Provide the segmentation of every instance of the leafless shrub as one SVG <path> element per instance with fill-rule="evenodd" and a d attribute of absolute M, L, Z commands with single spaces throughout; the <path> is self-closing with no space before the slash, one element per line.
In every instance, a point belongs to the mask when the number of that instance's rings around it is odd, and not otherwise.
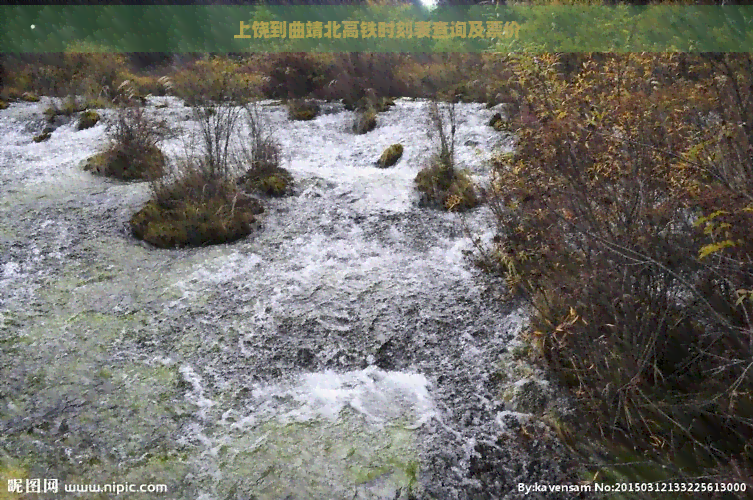
<path fill-rule="evenodd" d="M 270 170 L 279 166 L 281 159 L 281 151 L 279 143 L 273 137 L 273 130 L 270 125 L 264 118 L 260 112 L 258 105 L 254 104 L 250 104 L 245 107 L 248 132 L 248 141 L 241 142 L 241 160 L 244 167 L 256 170 Z"/>
<path fill-rule="evenodd" d="M 234 136 L 237 132 L 238 123 L 243 109 L 231 102 L 227 101 L 214 104 L 195 107 L 193 111 L 195 118 L 199 125 L 200 161 L 208 176 L 228 178 L 233 176 L 234 171 L 231 153 L 231 148 Z"/>

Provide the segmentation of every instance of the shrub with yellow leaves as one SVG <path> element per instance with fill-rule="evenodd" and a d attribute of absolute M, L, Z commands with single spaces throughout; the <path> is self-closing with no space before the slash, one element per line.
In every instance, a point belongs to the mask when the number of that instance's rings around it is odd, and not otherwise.
<path fill-rule="evenodd" d="M 744 70 L 753 66 L 751 55 L 625 54 L 580 54 L 577 67 L 565 70 L 567 58 L 553 54 L 507 56 L 504 60 L 515 76 L 506 82 L 505 95 L 520 95 L 512 125 L 519 132 L 516 154 L 496 159 L 491 205 L 496 214 L 500 233 L 482 265 L 507 275 L 536 308 L 532 323 L 543 360 L 579 398 L 592 435 L 616 443 L 627 443 L 658 463 L 670 463 L 680 451 L 688 456 L 678 475 L 703 474 L 735 475 L 727 465 L 733 459 L 751 468 L 753 459 L 742 444 L 753 439 L 753 382 L 747 368 L 753 360 L 753 301 L 746 300 L 753 285 L 753 212 L 753 163 L 749 153 L 753 139 L 753 74 Z M 702 417 L 706 427 L 694 425 Z"/>

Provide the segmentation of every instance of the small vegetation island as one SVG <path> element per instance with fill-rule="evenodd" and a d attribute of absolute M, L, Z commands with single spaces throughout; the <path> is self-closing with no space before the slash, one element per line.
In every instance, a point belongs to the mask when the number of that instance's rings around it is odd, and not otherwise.
<path fill-rule="evenodd" d="M 572 413 L 548 411 L 535 404 L 529 412 L 555 432 L 578 464 L 575 474 L 584 482 L 694 481 L 748 484 L 748 493 L 711 493 L 709 498 L 743 498 L 753 490 L 753 147 L 753 55 L 744 53 L 516 54 L 259 54 L 179 57 L 166 54 L 117 54 L 78 50 L 56 56 L 4 55 L 0 116 L 23 106 L 38 106 L 46 121 L 29 141 L 30 147 L 43 148 L 68 123 L 82 136 L 105 126 L 107 141 L 82 167 L 103 182 L 148 184 L 150 197 L 129 219 L 131 235 L 159 249 L 230 244 L 261 230 L 272 205 L 296 202 L 297 180 L 284 166 L 285 152 L 260 101 L 276 100 L 279 118 L 299 127 L 323 124 L 327 105 L 347 114 L 346 132 L 356 140 L 370 141 L 408 97 L 425 100 L 425 117 L 436 148 L 416 163 L 410 141 L 375 143 L 364 168 L 384 177 L 409 168 L 420 214 L 461 219 L 466 216 L 437 213 L 489 211 L 495 225 L 493 239 L 476 242 L 475 266 L 497 279 L 510 301 L 523 301 L 531 312 L 517 357 L 547 372 L 562 395 L 572 402 Z M 489 184 L 482 187 L 458 159 L 459 106 L 473 102 L 481 124 L 492 136 L 514 140 L 514 152 L 482 151 L 491 158 Z M 175 158 L 164 151 L 180 134 L 152 98 L 160 96 L 179 97 L 195 130 L 195 141 Z M 519 387 L 500 399 L 521 397 Z"/>

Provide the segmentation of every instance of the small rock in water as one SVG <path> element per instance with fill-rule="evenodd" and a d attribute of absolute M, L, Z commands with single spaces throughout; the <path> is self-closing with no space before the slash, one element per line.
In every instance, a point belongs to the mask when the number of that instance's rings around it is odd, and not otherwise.
<path fill-rule="evenodd" d="M 537 414 L 544 411 L 547 405 L 549 399 L 545 387 L 539 382 L 532 380 L 527 380 L 517 385 L 513 393 L 511 405 L 514 411 L 524 413 L 530 413 Z"/>
<path fill-rule="evenodd" d="M 381 345 L 375 354 L 375 365 L 384 370 L 396 370 L 400 369 L 406 364 L 406 360 L 404 358 L 405 349 L 400 343 L 393 338 L 391 338 Z"/>
<path fill-rule="evenodd" d="M 316 356 L 311 349 L 307 348 L 300 348 L 296 355 L 296 365 L 302 368 L 307 369 L 314 369 L 317 364 L 317 360 Z"/>

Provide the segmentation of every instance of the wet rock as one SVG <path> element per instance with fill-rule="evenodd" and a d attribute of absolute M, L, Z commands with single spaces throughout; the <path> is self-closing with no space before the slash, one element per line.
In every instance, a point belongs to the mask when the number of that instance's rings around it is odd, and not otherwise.
<path fill-rule="evenodd" d="M 372 109 L 368 109 L 366 110 L 357 112 L 352 128 L 353 132 L 356 134 L 365 134 L 375 129 L 377 124 L 376 115 L 376 111 Z"/>
<path fill-rule="evenodd" d="M 296 365 L 300 367 L 305 369 L 314 370 L 318 362 L 316 356 L 311 349 L 307 348 L 300 348 L 296 355 Z"/>
<path fill-rule="evenodd" d="M 397 370 L 403 368 L 407 363 L 406 359 L 407 355 L 404 345 L 393 338 L 391 338 L 382 344 L 376 352 L 374 358 L 374 364 L 378 367 L 384 370 Z"/>
<path fill-rule="evenodd" d="M 366 368 L 368 365 L 366 357 L 359 353 L 343 349 L 340 349 L 328 360 L 327 365 L 334 368 L 349 370 Z"/>
<path fill-rule="evenodd" d="M 51 133 L 49 132 L 44 132 L 34 137 L 33 140 L 36 143 L 38 143 L 46 141 L 51 137 Z"/>
<path fill-rule="evenodd" d="M 64 418 L 60 424 L 58 428 L 58 434 L 63 435 L 67 434 L 70 430 L 67 422 Z"/>
<path fill-rule="evenodd" d="M 546 387 L 540 382 L 533 380 L 523 380 L 515 385 L 512 394 L 511 406 L 513 411 L 536 414 L 543 412 L 547 405 L 549 399 Z"/>

